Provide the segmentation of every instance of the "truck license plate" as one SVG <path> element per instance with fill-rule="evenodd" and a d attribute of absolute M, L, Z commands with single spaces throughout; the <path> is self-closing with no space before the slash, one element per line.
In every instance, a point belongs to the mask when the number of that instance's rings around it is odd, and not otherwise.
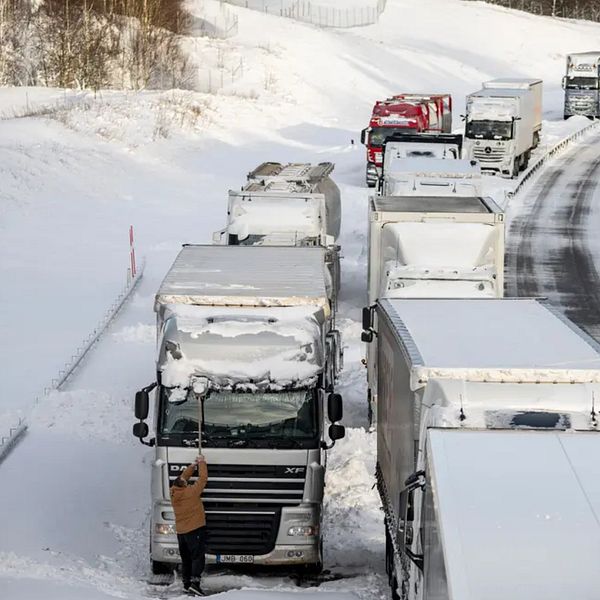
<path fill-rule="evenodd" d="M 216 563 L 231 563 L 246 564 L 250 564 L 254 563 L 254 555 L 227 555 L 218 554 L 216 557 Z"/>

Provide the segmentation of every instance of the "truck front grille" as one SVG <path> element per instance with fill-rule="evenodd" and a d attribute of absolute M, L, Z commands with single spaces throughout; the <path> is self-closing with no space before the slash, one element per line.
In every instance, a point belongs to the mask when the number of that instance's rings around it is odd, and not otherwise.
<path fill-rule="evenodd" d="M 296 506 L 302 502 L 305 486 L 306 466 L 268 465 L 208 464 L 208 481 L 202 496 L 207 522 L 207 553 L 212 554 L 234 554 L 257 555 L 267 554 L 273 550 L 279 529 L 281 516 L 281 509 L 286 506 Z M 185 468 L 185 464 L 169 463 L 170 483 Z"/>
<path fill-rule="evenodd" d="M 262 509 L 255 509 L 251 512 L 243 512 L 230 510 L 206 511 L 207 529 L 207 535 L 206 550 L 208 554 L 261 555 L 270 553 L 274 548 L 281 517 L 281 507 L 266 507 Z"/>
<path fill-rule="evenodd" d="M 479 161 L 482 165 L 486 163 L 494 163 L 499 162 L 503 159 L 504 155 L 504 148 L 496 148 L 489 146 L 477 146 L 473 148 L 473 158 Z"/>

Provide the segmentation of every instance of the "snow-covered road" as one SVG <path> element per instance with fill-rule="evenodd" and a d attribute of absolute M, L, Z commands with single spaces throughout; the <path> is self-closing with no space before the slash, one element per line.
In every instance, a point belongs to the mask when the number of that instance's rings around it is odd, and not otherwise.
<path fill-rule="evenodd" d="M 511 222 L 507 247 L 507 296 L 547 297 L 555 305 L 562 307 L 566 315 L 595 337 L 600 339 L 600 291 L 599 262 L 600 191 L 598 187 L 600 172 L 600 134 L 595 133 L 576 144 L 562 156 L 551 163 L 520 202 L 511 204 L 510 216 Z"/>

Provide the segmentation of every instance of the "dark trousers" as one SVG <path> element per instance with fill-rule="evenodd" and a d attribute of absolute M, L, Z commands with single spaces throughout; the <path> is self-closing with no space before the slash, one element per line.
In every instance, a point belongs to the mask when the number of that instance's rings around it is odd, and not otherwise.
<path fill-rule="evenodd" d="M 201 576 L 205 565 L 205 550 L 206 528 L 201 527 L 190 532 L 182 534 L 177 534 L 178 543 L 182 565 L 182 578 L 184 586 L 188 586 L 192 583 L 200 583 Z"/>

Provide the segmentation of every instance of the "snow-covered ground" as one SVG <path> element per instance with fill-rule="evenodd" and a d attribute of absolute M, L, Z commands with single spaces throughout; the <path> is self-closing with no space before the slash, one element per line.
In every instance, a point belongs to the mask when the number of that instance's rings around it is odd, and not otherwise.
<path fill-rule="evenodd" d="M 366 299 L 366 215 L 368 191 L 364 185 L 365 151 L 358 141 L 375 99 L 403 90 L 452 92 L 455 104 L 455 129 L 460 129 L 465 94 L 478 88 L 483 79 L 511 76 L 544 78 L 544 145 L 549 145 L 584 124 L 584 120 L 562 121 L 561 79 L 565 53 L 595 48 L 600 30 L 598 25 L 541 18 L 480 3 L 455 0 L 390 0 L 378 25 L 352 30 L 323 29 L 232 6 L 239 17 L 239 35 L 217 43 L 224 56 L 244 56 L 244 72 L 215 96 L 190 92 L 70 94 L 57 90 L 0 90 L 0 329 L 3 339 L 0 348 L 0 427 L 3 431 L 20 411 L 29 415 L 30 431 L 0 467 L 0 509 L 4 516 L 0 541 L 0 589 L 7 598 L 149 598 L 164 592 L 146 586 L 150 452 L 131 437 L 133 392 L 153 380 L 154 320 L 151 301 L 163 275 L 183 242 L 211 243 L 211 233 L 223 227 L 227 189 L 240 187 L 247 172 L 263 161 L 335 161 L 334 177 L 341 189 L 343 206 L 341 324 L 348 350 L 340 390 L 345 399 L 347 437 L 331 453 L 327 482 L 326 565 L 332 576 L 318 588 L 337 600 L 343 592 L 361 599 L 387 597 L 382 516 L 374 489 L 375 438 L 368 433 L 359 316 Z M 128 261 L 128 225 L 135 225 L 138 254 L 147 256 L 147 271 L 136 294 L 69 385 L 32 408 L 33 396 L 54 377 L 123 287 Z M 306 591 L 284 577 L 253 577 L 220 573 L 207 577 L 206 588 L 218 592 L 233 588 L 277 589 L 285 599 L 288 592 Z M 486 177 L 486 187 L 502 203 L 515 182 Z M 50 115 L 21 116 L 50 105 Z M 176 595 L 176 585 L 165 592 Z"/>

